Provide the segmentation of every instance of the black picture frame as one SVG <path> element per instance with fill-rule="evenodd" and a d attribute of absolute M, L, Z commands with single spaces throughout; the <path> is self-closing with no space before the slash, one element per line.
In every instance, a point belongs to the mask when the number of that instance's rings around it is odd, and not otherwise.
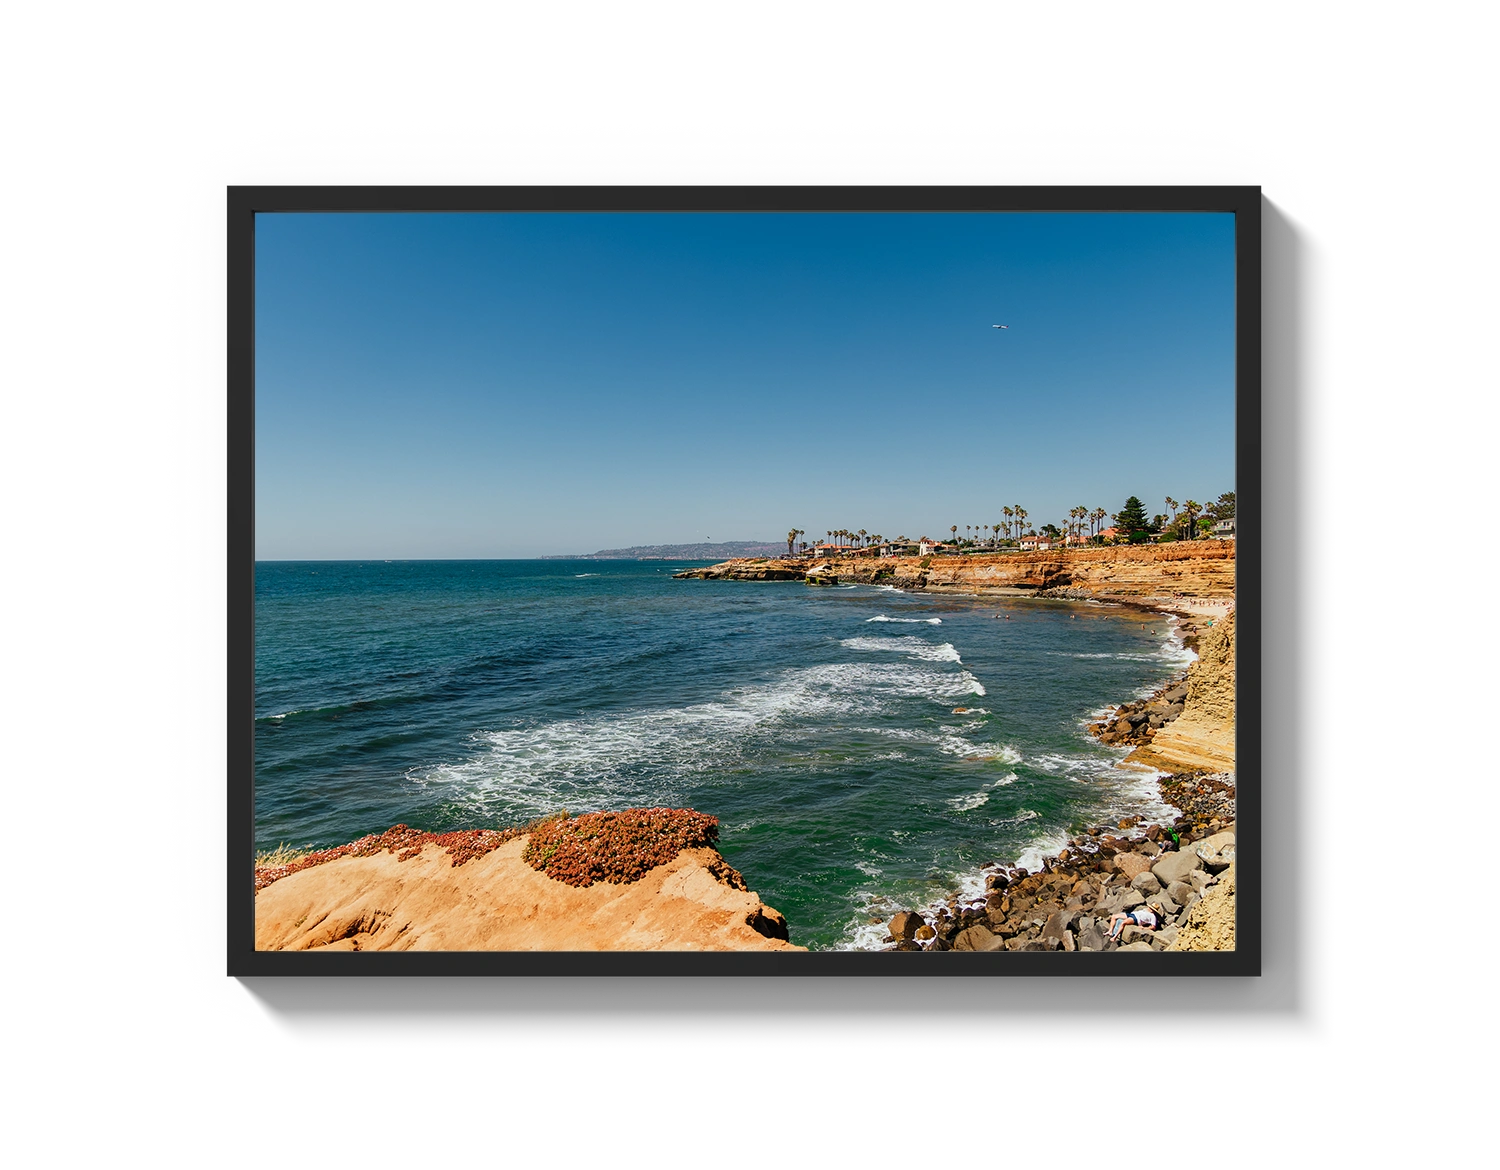
<path fill-rule="evenodd" d="M 219 1019 L 315 1052 L 472 1052 L 473 1039 L 357 1037 L 336 1023 L 347 1005 L 398 1000 L 419 1020 L 425 995 L 466 1003 L 462 1017 L 482 1017 L 485 996 L 526 999 L 522 1019 L 482 1029 L 487 1049 L 531 1052 L 562 1039 L 569 1003 L 675 1005 L 693 981 L 716 998 L 728 990 L 784 1003 L 800 1023 L 791 1046 L 741 1039 L 750 1051 L 887 1052 L 905 1047 L 855 1024 L 900 987 L 885 978 L 1002 981 L 943 986 L 1006 997 L 1032 979 L 1065 997 L 1077 978 L 1167 979 L 1230 990 L 1251 1017 L 1296 970 L 1302 995 L 1325 1021 L 1325 1035 L 1274 1027 L 1245 1030 L 1246 1052 L 1332 1047 L 1332 962 L 1268 946 L 1267 886 L 1284 829 L 1268 828 L 1263 725 L 1269 600 L 1265 586 L 1268 452 L 1333 447 L 1309 415 L 1294 432 L 1269 424 L 1269 406 L 1295 382 L 1304 410 L 1332 397 L 1333 254 L 1298 172 L 1275 147 L 1252 147 L 1232 130 L 1189 130 L 1176 123 L 523 124 L 406 122 L 274 126 L 207 150 L 187 171 L 171 229 L 162 313 L 169 383 L 163 388 L 163 625 L 173 636 L 163 647 L 163 750 L 178 749 L 161 796 L 171 825 L 161 838 L 169 885 L 168 929 L 176 938 L 189 989 Z M 957 962 L 885 954 L 257 953 L 252 946 L 251 814 L 254 357 L 254 213 L 281 210 L 1228 210 L 1236 214 L 1236 424 L 1238 515 L 1238 937 L 1234 953 L 1130 957 L 1131 969 L 1051 954 L 953 957 Z M 1011 1023 L 995 1052 L 1078 1049 L 1031 1019 Z M 689 1052 L 694 1040 L 632 1037 L 624 1052 Z M 1328 736 L 1325 795 L 1332 810 L 1332 736 Z M 1298 793 L 1299 820 L 1311 801 Z"/>

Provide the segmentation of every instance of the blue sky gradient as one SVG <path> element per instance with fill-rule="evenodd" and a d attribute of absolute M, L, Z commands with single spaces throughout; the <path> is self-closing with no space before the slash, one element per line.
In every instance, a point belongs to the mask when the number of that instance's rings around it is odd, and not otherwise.
<path fill-rule="evenodd" d="M 1165 495 L 1207 501 L 1234 487 L 1234 217 L 1225 214 L 553 214 L 261 215 L 256 222 L 256 550 L 259 559 L 525 557 L 638 544 L 783 538 L 792 525 L 817 535 L 839 527 L 917 536 L 1002 521 L 1002 505 L 1023 504 L 1033 525 L 1063 521 L 1072 505 L 1116 509 L 1133 493 L 1158 513 Z"/>

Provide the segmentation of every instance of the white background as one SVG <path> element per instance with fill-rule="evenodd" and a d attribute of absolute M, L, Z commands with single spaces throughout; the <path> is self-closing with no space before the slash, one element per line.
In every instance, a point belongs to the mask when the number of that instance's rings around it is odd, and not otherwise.
<path fill-rule="evenodd" d="M 1478 1128 L 1493 1094 L 1494 889 L 1486 842 L 1496 825 L 1492 614 L 1496 387 L 1495 15 L 1481 4 L 567 4 L 303 4 L 11 7 L 0 49 L 3 421 L 3 662 L 4 1134 L 15 1164 L 266 1164 L 326 1158 L 688 1162 L 1137 1159 L 1307 1165 L 1494 1156 Z M 230 183 L 1260 183 L 1266 192 L 1266 774 L 1268 831 L 1266 975 L 1243 982 L 590 983 L 569 981 L 317 985 L 234 981 L 224 977 L 224 187 Z M 1163 418 L 1159 459 L 1192 430 L 1185 418 Z M 920 405 L 939 428 L 950 404 Z"/>

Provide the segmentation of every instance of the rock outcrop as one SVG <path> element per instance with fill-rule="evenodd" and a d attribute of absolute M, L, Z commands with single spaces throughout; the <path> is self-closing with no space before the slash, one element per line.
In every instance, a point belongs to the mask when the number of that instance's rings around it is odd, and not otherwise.
<path fill-rule="evenodd" d="M 810 576 L 859 583 L 885 583 L 909 590 L 975 592 L 1024 592 L 1083 598 L 1108 597 L 1141 599 L 1182 598 L 1228 598 L 1234 595 L 1235 545 L 1233 541 L 1198 541 L 1155 545 L 1126 545 L 1051 552 L 1002 552 L 956 556 L 878 557 L 864 552 L 826 558 L 745 558 L 676 573 L 675 577 L 714 580 L 803 580 Z"/>
<path fill-rule="evenodd" d="M 1147 747 L 1128 758 L 1172 771 L 1199 769 L 1215 772 L 1235 769 L 1235 616 L 1232 612 L 1199 637 L 1198 648 L 1199 659 L 1188 669 L 1181 713 L 1156 730 Z"/>
<path fill-rule="evenodd" d="M 713 847 L 688 848 L 626 885 L 599 881 L 585 887 L 565 884 L 535 869 L 521 858 L 529 838 L 522 835 L 460 865 L 435 841 L 399 855 L 388 850 L 366 855 L 349 855 L 279 878 L 256 895 L 256 947 L 265 950 L 800 950 L 789 942 L 785 918 L 757 897 Z"/>
<path fill-rule="evenodd" d="M 1185 921 L 1180 927 L 1177 936 L 1168 949 L 1172 951 L 1214 951 L 1235 949 L 1235 873 L 1232 864 L 1223 874 L 1217 884 L 1206 891 L 1202 899 L 1189 910 Z"/>

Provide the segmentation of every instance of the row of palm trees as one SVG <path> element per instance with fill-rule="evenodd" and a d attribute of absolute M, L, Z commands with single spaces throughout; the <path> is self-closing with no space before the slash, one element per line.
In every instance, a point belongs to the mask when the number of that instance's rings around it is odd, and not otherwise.
<path fill-rule="evenodd" d="M 991 524 L 965 525 L 966 541 L 971 543 L 986 539 L 992 547 L 997 546 L 1003 534 L 1006 541 L 1037 533 L 1026 524 L 1029 514 L 1025 508 L 1017 504 L 1002 507 L 1003 521 Z M 1111 514 L 1103 507 L 1089 508 L 1080 504 L 1069 510 L 1067 524 L 1064 529 L 1052 524 L 1043 525 L 1043 532 L 1060 537 L 1065 532 L 1070 538 L 1081 539 L 1086 531 L 1090 539 L 1097 537 L 1107 526 Z M 1191 499 L 1180 503 L 1169 496 L 1163 501 L 1172 514 L 1169 526 L 1188 539 L 1194 539 L 1198 518 L 1206 511 L 1205 506 Z M 870 534 L 867 530 L 825 529 L 827 543 L 842 547 L 862 548 L 881 545 L 886 539 L 879 533 Z M 787 533 L 788 555 L 799 549 L 799 538 L 806 536 L 806 530 L 793 528 Z M 958 525 L 949 525 L 952 538 L 957 543 Z M 896 537 L 898 543 L 909 543 L 907 536 Z M 808 542 L 800 540 L 800 550 L 806 551 Z"/>

